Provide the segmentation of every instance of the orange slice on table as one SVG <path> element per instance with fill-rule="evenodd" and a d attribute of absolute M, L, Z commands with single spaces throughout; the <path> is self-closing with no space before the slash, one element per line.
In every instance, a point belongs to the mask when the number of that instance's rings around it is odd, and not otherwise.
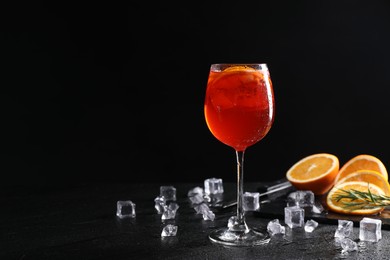
<path fill-rule="evenodd" d="M 385 195 L 390 196 L 390 185 L 383 175 L 375 171 L 369 170 L 358 170 L 358 171 L 350 173 L 345 177 L 339 180 L 336 184 L 337 185 L 344 182 L 357 181 L 361 181 L 367 183 L 373 184 L 377 186 L 383 190 L 385 194 Z"/>
<path fill-rule="evenodd" d="M 314 194 L 319 195 L 323 194 L 327 192 L 333 187 L 336 176 L 339 170 L 339 162 L 338 158 L 334 155 L 326 153 L 318 153 L 303 158 L 296 163 L 288 170 L 286 174 L 286 178 L 290 181 L 293 186 L 299 190 L 311 190 Z"/>
<path fill-rule="evenodd" d="M 384 209 L 383 207 L 371 208 L 358 208 L 348 207 L 343 203 L 356 202 L 361 202 L 361 200 L 356 200 L 352 201 L 351 199 L 347 198 L 343 198 L 339 200 L 337 196 L 347 194 L 342 190 L 355 190 L 364 192 L 368 192 L 368 188 L 372 194 L 385 195 L 385 192 L 375 184 L 370 184 L 366 182 L 360 181 L 349 181 L 337 184 L 331 189 L 327 195 L 326 199 L 326 203 L 329 209 L 334 212 L 343 214 L 352 215 L 372 215 L 376 214 L 380 212 Z"/>
<path fill-rule="evenodd" d="M 351 159 L 344 164 L 340 169 L 338 174 L 335 180 L 335 184 L 336 183 L 340 180 L 345 177 L 349 174 L 355 172 L 359 170 L 372 170 L 377 172 L 383 175 L 387 182 L 388 178 L 388 174 L 386 169 L 382 161 L 376 157 L 371 155 L 363 154 L 356 156 Z"/>

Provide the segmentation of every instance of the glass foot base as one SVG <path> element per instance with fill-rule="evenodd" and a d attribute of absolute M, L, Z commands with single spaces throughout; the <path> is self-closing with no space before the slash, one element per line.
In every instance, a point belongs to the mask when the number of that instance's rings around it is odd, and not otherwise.
<path fill-rule="evenodd" d="M 270 241 L 270 237 L 268 233 L 259 231 L 255 229 L 251 229 L 247 232 L 238 232 L 232 231 L 227 228 L 221 228 L 216 230 L 215 230 L 210 233 L 209 238 L 213 243 L 230 246 L 254 246 L 259 245 L 266 244 Z"/>

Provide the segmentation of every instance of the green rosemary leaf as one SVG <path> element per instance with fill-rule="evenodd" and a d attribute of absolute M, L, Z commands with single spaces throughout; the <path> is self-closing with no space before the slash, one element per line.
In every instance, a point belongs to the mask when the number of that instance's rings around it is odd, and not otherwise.
<path fill-rule="evenodd" d="M 371 209 L 379 208 L 384 207 L 390 206 L 390 196 L 373 194 L 371 191 L 368 182 L 368 187 L 367 191 L 361 191 L 354 189 L 347 190 L 343 189 L 339 189 L 339 192 L 335 193 L 333 198 L 338 202 L 342 201 L 343 207 L 348 210 Z"/>
<path fill-rule="evenodd" d="M 369 182 L 368 184 L 368 193 L 370 197 L 372 202 L 375 203 L 375 200 L 373 196 L 372 195 L 369 185 Z"/>

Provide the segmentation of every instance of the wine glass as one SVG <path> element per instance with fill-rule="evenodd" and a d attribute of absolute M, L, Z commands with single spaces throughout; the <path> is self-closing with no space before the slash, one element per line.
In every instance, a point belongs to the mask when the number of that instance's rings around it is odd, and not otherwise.
<path fill-rule="evenodd" d="M 269 131 L 274 121 L 274 97 L 273 88 L 267 64 L 228 64 L 212 64 L 209 73 L 204 105 L 204 112 L 207 125 L 213 136 L 223 143 L 231 147 L 235 150 L 237 162 L 237 214 L 231 218 L 233 223 L 232 225 L 212 231 L 209 235 L 210 241 L 220 244 L 234 246 L 250 246 L 268 243 L 270 239 L 268 232 L 249 228 L 245 220 L 245 213 L 243 209 L 243 187 L 244 165 L 244 155 L 247 148 L 262 140 Z"/>

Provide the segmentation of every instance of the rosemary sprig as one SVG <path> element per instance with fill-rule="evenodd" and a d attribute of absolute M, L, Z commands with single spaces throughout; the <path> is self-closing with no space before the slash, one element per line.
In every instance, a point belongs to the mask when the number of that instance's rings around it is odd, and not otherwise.
<path fill-rule="evenodd" d="M 339 188 L 340 192 L 336 193 L 334 197 L 337 202 L 343 203 L 345 209 L 351 210 L 351 211 L 355 210 L 364 209 L 372 209 L 390 206 L 390 196 L 380 195 L 375 194 L 371 193 L 369 186 L 367 192 L 361 191 L 354 189 L 344 190 L 346 189 L 340 189 Z"/>

